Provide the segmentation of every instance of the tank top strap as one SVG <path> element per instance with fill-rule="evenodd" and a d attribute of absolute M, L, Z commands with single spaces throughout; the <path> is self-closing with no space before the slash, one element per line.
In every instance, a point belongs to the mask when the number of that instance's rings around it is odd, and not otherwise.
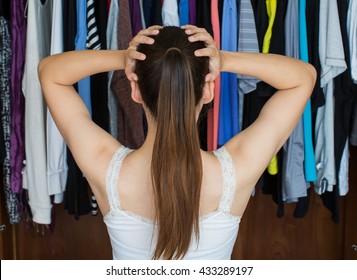
<path fill-rule="evenodd" d="M 120 170 L 124 159 L 132 150 L 122 145 L 117 150 L 114 154 L 108 166 L 106 176 L 106 183 L 105 181 L 108 199 L 110 207 L 110 211 L 115 210 L 119 210 L 121 206 L 120 205 L 120 200 L 118 191 L 117 186 Z"/>
<path fill-rule="evenodd" d="M 237 182 L 235 169 L 232 158 L 230 154 L 226 148 L 223 146 L 214 152 L 215 155 L 220 162 L 222 175 L 223 180 L 222 193 L 218 208 L 221 211 L 230 213 L 231 206 L 234 198 L 236 187 Z"/>

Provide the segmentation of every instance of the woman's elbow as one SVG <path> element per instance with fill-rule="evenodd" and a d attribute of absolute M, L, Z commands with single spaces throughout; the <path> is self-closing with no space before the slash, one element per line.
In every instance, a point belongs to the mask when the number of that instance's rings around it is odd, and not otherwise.
<path fill-rule="evenodd" d="M 37 68 L 38 76 L 41 83 L 43 82 L 45 78 L 45 74 L 47 71 L 47 65 L 48 57 L 45 57 L 47 58 L 42 59 L 38 65 Z"/>
<path fill-rule="evenodd" d="M 307 76 L 306 80 L 307 86 L 308 84 L 311 89 L 311 92 L 315 86 L 317 77 L 317 72 L 314 66 L 308 63 L 306 63 L 306 68 Z"/>

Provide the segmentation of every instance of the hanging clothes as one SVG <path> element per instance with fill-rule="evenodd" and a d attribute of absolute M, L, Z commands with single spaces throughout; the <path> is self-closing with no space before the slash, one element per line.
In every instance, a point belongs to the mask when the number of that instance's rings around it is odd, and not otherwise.
<path fill-rule="evenodd" d="M 2 131 L 0 132 L 2 137 L 3 143 L 1 143 L 4 148 L 4 157 L 2 162 L 3 166 L 3 185 L 4 189 L 7 213 L 8 213 L 10 222 L 12 224 L 18 223 L 21 219 L 18 199 L 16 195 L 12 190 L 10 184 L 11 180 L 10 153 L 10 131 L 11 125 L 10 102 L 10 89 L 11 67 L 12 52 L 11 51 L 11 41 L 9 23 L 3 16 L 0 16 L 0 90 L 1 112 L 1 117 Z"/>
<path fill-rule="evenodd" d="M 274 17 L 274 21 L 272 27 L 272 32 L 268 49 L 265 45 L 263 41 L 262 49 L 267 48 L 270 54 L 271 53 L 283 55 L 285 54 L 285 22 L 287 7 L 287 0 L 281 0 L 276 3 L 276 9 L 274 1 L 270 2 L 271 15 L 275 14 Z M 282 166 L 283 156 L 283 149 L 281 149 L 276 155 L 274 159 L 273 172 L 268 172 L 269 168 L 265 171 L 262 178 L 263 180 L 262 189 L 263 193 L 272 195 L 273 201 L 278 205 L 277 214 L 278 218 L 284 216 L 284 203 L 282 195 L 282 172 L 277 172 L 277 170 L 281 170 Z M 258 85 L 258 89 L 261 95 L 265 95 L 268 99 L 276 92 L 276 89 L 270 85 L 266 83 L 261 83 Z M 268 24 L 267 31 L 269 28 Z M 275 12 L 273 11 L 275 8 Z M 268 11 L 268 4 L 267 9 Z"/>
<path fill-rule="evenodd" d="M 62 203 L 68 174 L 67 157 L 67 147 L 54 121 L 48 108 L 47 107 L 46 137 L 47 159 L 47 169 L 48 195 L 54 195 L 54 203 Z M 51 43 L 50 55 L 61 53 L 63 52 L 63 24 L 62 17 L 63 13 L 62 8 L 62 1 L 58 0 L 54 0 L 53 3 L 52 20 Z"/>
<path fill-rule="evenodd" d="M 10 2 L 11 8 L 11 25 L 10 23 L 12 43 L 11 45 L 12 51 L 11 78 L 11 94 L 10 98 L 11 116 L 10 147 L 10 164 L 11 172 L 10 185 L 13 192 L 21 195 L 22 191 L 22 170 L 24 165 L 25 153 L 24 116 L 25 100 L 22 92 L 21 83 L 23 78 L 25 58 L 26 40 L 26 21 L 24 8 L 25 4 L 25 0 L 14 0 Z"/>
<path fill-rule="evenodd" d="M 282 200 L 289 202 L 298 201 L 298 198 L 307 196 L 307 189 L 311 185 L 306 182 L 304 172 L 304 148 L 303 127 L 302 118 L 300 118 L 299 122 L 290 136 L 284 145 L 284 153 L 282 167 Z M 299 20 L 298 13 L 299 11 L 298 0 L 290 0 L 288 3 L 285 21 L 285 55 L 291 57 L 298 59 L 300 54 L 299 43 Z"/>
<path fill-rule="evenodd" d="M 87 38 L 86 47 L 87 49 L 98 50 L 102 49 L 101 41 L 99 35 L 99 27 L 97 22 L 97 18 L 100 18 L 100 14 L 96 13 L 98 7 L 100 8 L 101 6 L 96 7 L 95 3 L 101 3 L 103 8 L 103 14 L 105 18 L 107 16 L 106 9 L 107 3 L 101 1 L 87 0 L 86 10 L 87 18 Z M 90 97 L 91 95 L 92 113 L 92 120 L 104 129 L 107 130 L 107 124 L 100 123 L 98 124 L 98 119 L 94 119 L 99 115 L 100 116 L 101 109 L 105 109 L 103 113 L 106 113 L 106 104 L 107 102 L 106 97 L 107 95 L 102 92 L 105 87 L 106 83 L 106 75 L 103 73 L 101 73 L 96 75 L 92 75 L 90 78 L 91 87 L 90 85 L 91 90 Z M 92 191 L 91 198 L 91 213 L 94 217 L 98 214 L 98 207 L 96 199 Z M 98 107 L 101 103 L 105 107 L 97 109 Z M 94 89 L 97 87 L 97 90 Z M 103 77 L 103 79 L 100 78 Z"/>
<path fill-rule="evenodd" d="M 345 145 L 343 152 L 341 160 L 340 168 L 338 174 L 338 192 L 339 196 L 346 196 L 349 190 L 349 156 L 350 158 L 349 149 L 349 143 L 347 139 Z"/>
<path fill-rule="evenodd" d="M 254 20 L 254 16 L 250 0 L 241 0 L 237 2 L 239 23 L 238 24 L 238 45 L 237 52 L 253 52 L 258 53 L 259 49 L 256 34 L 256 29 Z M 256 78 L 244 75 L 238 74 L 238 102 L 239 106 L 238 110 L 239 114 L 239 127 L 241 128 L 243 124 L 243 112 L 244 94 L 254 90 L 256 88 L 258 81 Z"/>
<path fill-rule="evenodd" d="M 88 193 L 88 188 L 86 180 L 79 169 L 69 149 L 67 147 L 67 156 L 68 176 L 66 184 L 65 201 L 64 207 L 68 212 L 69 214 L 74 215 L 75 219 L 78 219 L 80 215 L 88 214 L 91 209 Z M 63 10 L 63 45 L 64 51 L 71 51 L 75 49 L 75 40 L 77 33 L 77 8 L 76 1 L 70 0 L 62 0 Z M 77 89 L 77 83 L 73 86 Z"/>
<path fill-rule="evenodd" d="M 272 34 L 273 25 L 274 25 L 277 7 L 277 0 L 267 0 L 266 3 L 268 18 L 269 18 L 268 25 L 263 41 L 262 53 L 269 53 L 270 46 Z M 276 155 L 275 155 L 269 164 L 267 169 L 269 174 L 274 175 L 276 175 L 278 171 L 278 160 Z"/>
<path fill-rule="evenodd" d="M 196 25 L 196 0 L 191 0 L 187 1 L 189 2 L 189 24 L 194 25 Z"/>
<path fill-rule="evenodd" d="M 107 45 L 108 49 L 113 50 L 118 50 L 118 29 L 119 7 L 118 0 L 112 0 L 109 10 L 107 30 L 106 33 L 107 41 Z M 118 107 L 117 103 L 118 103 L 116 96 L 111 87 L 111 84 L 114 71 L 110 71 L 108 74 L 108 99 L 109 121 L 109 131 L 112 136 L 117 139 L 118 137 L 118 122 L 117 118 L 118 114 Z"/>
<path fill-rule="evenodd" d="M 216 150 L 218 147 L 218 129 L 219 119 L 220 97 L 220 89 L 221 85 L 220 84 L 221 77 L 219 74 L 215 81 L 214 89 L 214 93 L 213 108 L 208 111 L 207 116 L 207 149 L 210 151 Z M 211 17 L 213 37 L 217 47 L 219 50 L 221 47 L 221 39 L 220 25 L 221 27 L 219 16 L 219 0 L 211 0 Z"/>
<path fill-rule="evenodd" d="M 143 27 L 141 20 L 141 14 L 139 0 L 131 0 L 129 1 L 130 7 L 130 14 L 132 29 L 132 36 L 135 36 Z"/>
<path fill-rule="evenodd" d="M 144 12 L 144 6 L 143 1 L 145 0 L 139 0 L 140 11 L 141 21 L 143 29 L 145 29 L 149 26 L 146 26 L 146 24 Z"/>
<path fill-rule="evenodd" d="M 229 140 L 239 132 L 239 114 L 238 110 L 239 106 L 238 101 L 238 89 L 237 74 L 224 72 L 221 75 L 220 109 L 219 117 L 218 138 L 218 145 L 221 146 L 225 144 Z M 224 0 L 222 30 L 222 42 L 221 49 L 223 50 L 236 52 L 238 45 L 238 16 L 236 0 Z"/>
<path fill-rule="evenodd" d="M 196 26 L 205 28 L 208 33 L 213 37 L 212 23 L 211 20 L 212 16 L 211 15 L 211 0 L 202 0 L 196 2 L 196 12 L 197 10 L 196 17 Z"/>
<path fill-rule="evenodd" d="M 86 50 L 87 34 L 87 15 L 86 17 L 87 5 L 86 0 L 76 0 L 77 12 L 77 27 L 75 43 L 75 50 Z M 80 96 L 84 102 L 91 116 L 92 116 L 92 109 L 90 91 L 90 77 L 86 77 L 79 81 L 78 82 L 78 92 Z"/>
<path fill-rule="evenodd" d="M 180 0 L 179 3 L 179 14 L 180 26 L 186 25 L 189 24 L 189 7 L 188 0 Z"/>
<path fill-rule="evenodd" d="M 305 167 L 305 171 L 306 181 L 311 182 L 315 181 L 317 177 L 316 170 L 315 158 L 312 140 L 312 129 L 311 104 L 310 99 L 307 104 L 303 113 L 303 118 L 304 140 L 304 153 L 305 162 L 304 160 Z M 308 62 L 309 57 L 308 52 L 307 38 L 306 15 L 306 0 L 301 0 L 299 3 L 299 23 L 300 45 L 300 59 L 306 62 Z"/>
<path fill-rule="evenodd" d="M 147 0 L 143 1 L 143 6 L 145 21 L 147 27 L 154 25 L 163 25 L 162 18 L 162 4 L 160 0 Z"/>
<path fill-rule="evenodd" d="M 356 17 L 357 11 L 357 1 L 355 0 L 350 0 L 349 3 L 347 18 L 347 30 L 349 41 L 349 45 L 351 62 L 351 66 L 350 70 L 352 78 L 354 83 L 357 84 L 357 15 Z"/>
<path fill-rule="evenodd" d="M 238 52 L 248 52 L 259 53 L 259 47 L 253 10 L 250 0 L 240 0 L 239 17 L 239 29 Z M 256 89 L 259 80 L 253 77 L 244 75 L 238 75 L 238 83 L 239 93 L 245 94 L 250 92 Z"/>
<path fill-rule="evenodd" d="M 113 75 L 111 87 L 116 94 L 118 102 L 118 140 L 124 145 L 133 149 L 139 148 L 143 143 L 145 139 L 144 126 L 144 113 L 141 105 L 134 102 L 131 97 L 131 91 L 130 84 L 123 70 L 119 71 L 115 71 Z M 125 49 L 127 48 L 132 37 L 132 30 L 130 16 L 130 8 L 128 0 L 123 0 L 119 2 L 118 42 L 118 49 Z"/>
<path fill-rule="evenodd" d="M 316 142 L 316 160 L 318 172 L 318 178 L 315 184 L 315 189 L 318 194 L 322 194 L 326 191 L 332 191 L 336 181 L 335 158 L 334 151 L 334 106 L 333 95 L 334 83 L 333 78 L 345 71 L 347 67 L 345 60 L 337 4 L 336 0 L 331 0 L 327 1 L 320 1 L 320 19 L 319 24 L 320 28 L 319 49 L 322 69 L 321 74 L 321 86 L 325 94 L 326 105 L 318 109 L 316 120 L 315 134 Z"/>
<path fill-rule="evenodd" d="M 197 10 L 196 19 L 196 24 L 198 27 L 205 28 L 208 33 L 213 36 L 212 26 L 211 19 L 211 0 L 205 0 L 201 1 L 196 1 L 196 12 Z M 208 147 L 209 135 L 213 136 L 211 131 L 208 135 L 208 124 L 209 126 L 208 117 L 208 113 L 210 109 L 211 111 L 212 106 L 212 102 L 209 104 L 205 104 L 202 108 L 200 113 L 199 120 L 197 124 L 199 132 L 199 137 L 201 149 L 205 150 L 209 150 Z"/>
<path fill-rule="evenodd" d="M 180 26 L 180 20 L 178 12 L 178 1 L 176 0 L 165 0 L 162 7 L 162 15 L 163 25 L 166 26 L 166 25 L 173 26 Z"/>
<path fill-rule="evenodd" d="M 90 92 L 92 108 L 92 120 L 99 126 L 106 131 L 109 131 L 109 122 L 108 95 L 106 91 L 107 81 L 108 78 L 106 73 L 98 73 L 90 76 L 90 86 L 91 92 Z M 107 25 L 107 6 L 104 1 L 94 0 L 94 9 L 91 10 L 95 13 L 91 18 L 93 29 L 95 25 L 97 30 L 95 40 L 97 41 L 98 49 L 107 49 L 106 35 Z M 93 49 L 93 47 L 87 45 L 87 49 Z M 91 30 L 88 26 L 88 34 Z"/>
<path fill-rule="evenodd" d="M 52 206 L 48 192 L 47 179 L 46 148 L 45 125 L 45 119 L 46 113 L 45 108 L 45 104 L 40 84 L 37 73 L 37 67 L 41 59 L 50 54 L 51 31 L 52 19 L 52 0 L 48 0 L 43 3 L 40 0 L 28 1 L 26 54 L 26 58 L 22 85 L 25 98 L 25 134 L 26 160 L 25 169 L 23 175 L 23 187 L 28 190 L 29 202 L 34 222 L 41 224 L 51 224 L 51 210 Z"/>
<path fill-rule="evenodd" d="M 314 130 L 317 109 L 325 104 L 325 98 L 324 94 L 320 85 L 320 79 L 321 67 L 319 53 L 319 24 L 315 24 L 319 22 L 320 6 L 320 0 L 306 0 L 306 23 L 308 55 L 308 62 L 313 65 L 317 73 L 316 82 L 310 98 L 311 102 L 312 126 L 312 130 Z"/>
<path fill-rule="evenodd" d="M 333 78 L 333 112 L 331 113 L 333 118 L 333 124 L 332 126 L 333 132 L 332 136 L 334 137 L 333 141 L 334 149 L 333 148 L 335 162 L 334 163 L 335 174 L 336 178 L 335 185 L 331 191 L 323 193 L 321 197 L 322 197 L 324 205 L 332 212 L 333 220 L 338 223 L 339 219 L 339 207 L 338 203 L 339 197 L 339 185 L 338 176 L 341 164 L 345 166 L 346 163 L 341 162 L 343 153 L 350 129 L 351 125 L 352 114 L 354 103 L 353 84 L 350 71 L 342 71 Z M 347 31 L 347 20 L 348 0 L 341 0 L 337 2 L 339 21 L 340 31 L 340 37 L 335 37 L 342 40 L 341 41 L 343 49 L 344 58 L 347 68 L 350 68 L 350 55 Z M 329 59 L 334 58 L 333 54 L 329 53 Z"/>

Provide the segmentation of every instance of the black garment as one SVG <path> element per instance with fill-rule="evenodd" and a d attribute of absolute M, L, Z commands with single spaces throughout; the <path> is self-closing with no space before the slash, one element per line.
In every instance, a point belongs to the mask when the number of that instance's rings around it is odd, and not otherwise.
<path fill-rule="evenodd" d="M 0 16 L 4 17 L 5 19 L 9 21 L 10 19 L 10 1 L 6 0 L 0 0 Z"/>
<path fill-rule="evenodd" d="M 68 51 L 76 49 L 75 48 L 75 40 L 77 27 L 76 18 L 76 1 L 67 0 L 63 0 L 62 3 L 63 25 L 63 45 L 64 51 Z"/>
<path fill-rule="evenodd" d="M 107 131 L 109 131 L 109 119 L 108 98 L 107 85 L 108 81 L 108 77 L 107 73 L 97 73 L 99 74 L 92 75 L 90 80 L 91 90 L 92 117 L 93 121 L 102 128 Z M 95 16 L 98 33 L 100 41 L 101 49 L 106 49 L 106 39 L 107 17 L 107 5 L 106 1 L 94 0 L 95 8 Z"/>
<path fill-rule="evenodd" d="M 72 155 L 68 148 L 67 151 L 68 176 L 65 195 L 65 208 L 69 214 L 73 215 L 78 220 L 80 215 L 84 215 L 90 213 L 91 209 L 90 198 L 89 200 L 88 184 L 86 180 L 83 176 Z"/>
<path fill-rule="evenodd" d="M 347 66 L 347 70 L 342 73 L 338 76 L 334 78 L 334 94 L 335 104 L 334 127 L 334 149 L 336 169 L 336 175 L 338 175 L 342 156 L 346 141 L 349 135 L 352 122 L 352 114 L 354 102 L 354 97 L 352 92 L 353 86 L 350 69 L 350 56 L 346 22 L 348 7 L 348 0 L 337 1 L 339 13 L 341 32 L 344 50 L 345 59 Z M 339 196 L 338 183 L 334 187 L 332 192 L 325 192 L 321 196 L 324 206 L 330 210 L 332 214 L 332 218 L 335 223 L 339 223 Z"/>
<path fill-rule="evenodd" d="M 265 1 L 255 0 L 251 0 L 253 10 L 255 19 L 258 43 L 260 52 L 262 52 L 262 49 L 264 37 L 268 26 L 268 21 L 269 21 L 266 7 L 266 3 Z"/>
<path fill-rule="evenodd" d="M 161 0 L 143 0 L 143 6 L 145 22 L 147 27 L 154 25 L 163 25 L 162 18 L 162 7 Z M 120 14 L 120 9 L 119 12 Z"/>
<path fill-rule="evenodd" d="M 321 71 L 321 67 L 319 53 L 319 12 L 320 0 L 306 0 L 306 14 L 307 36 L 308 50 L 309 62 L 314 66 L 317 73 L 316 83 L 314 89 L 312 93 L 311 100 L 312 119 L 313 131 L 316 117 L 317 109 L 325 104 L 325 97 L 320 84 Z"/>
<path fill-rule="evenodd" d="M 204 0 L 200 1 L 196 1 L 196 24 L 198 27 L 202 27 L 206 29 L 209 34 L 213 37 L 213 32 L 211 20 L 211 0 Z"/>
<path fill-rule="evenodd" d="M 277 3 L 277 7 L 276 14 L 272 30 L 272 34 L 269 52 L 270 53 L 285 55 L 285 20 L 287 8 L 287 5 L 288 1 L 286 0 L 279 0 Z"/>
<path fill-rule="evenodd" d="M 282 171 L 281 173 L 283 158 L 283 149 L 280 149 L 278 153 L 277 154 L 278 164 L 278 168 L 279 172 L 275 175 L 271 175 L 266 170 L 263 175 L 262 186 L 262 192 L 265 194 L 271 194 L 272 196 L 273 201 L 277 204 L 277 217 L 280 217 L 279 218 L 284 216 L 284 203 L 282 199 Z"/>
<path fill-rule="evenodd" d="M 243 120 L 243 128 L 247 127 L 255 121 L 259 114 L 262 108 L 272 95 L 276 92 L 275 88 L 264 82 L 258 82 L 256 90 L 248 94 L 244 95 Z M 282 199 L 282 174 L 281 170 L 283 158 L 283 152 L 279 151 L 277 155 L 278 161 L 278 169 L 279 171 L 277 175 L 270 175 L 266 170 L 262 176 L 262 190 L 264 194 L 271 194 L 274 202 L 276 202 L 278 207 L 277 214 L 278 218 L 284 216 L 284 203 Z M 276 14 L 272 30 L 272 35 L 269 49 L 269 53 L 285 55 L 285 19 L 287 7 L 287 0 L 283 0 L 279 2 L 278 0 Z M 253 0 L 251 1 L 256 24 L 258 42 L 260 51 L 262 51 L 264 38 L 268 25 L 269 19 L 267 14 L 266 3 L 265 1 Z"/>
<path fill-rule="evenodd" d="M 206 29 L 211 35 L 213 38 L 213 32 L 211 20 L 211 0 L 203 0 L 201 1 L 196 1 L 196 24 L 198 27 L 202 27 Z M 200 143 L 201 147 L 203 150 L 207 150 L 207 115 L 208 109 L 213 106 L 210 104 L 206 104 L 202 109 L 199 120 L 198 125 L 199 134 L 200 138 Z"/>
<path fill-rule="evenodd" d="M 220 27 L 222 26 L 223 12 L 223 8 L 224 0 L 218 0 L 218 11 L 219 17 Z M 221 37 L 221 41 L 222 43 L 222 39 Z M 223 32 L 219 33 L 222 34 L 222 33 Z"/>
<path fill-rule="evenodd" d="M 66 184 L 65 201 L 65 209 L 67 209 L 69 213 L 75 215 L 76 220 L 81 215 L 90 213 L 91 207 L 90 202 L 88 194 L 88 188 L 86 180 L 83 175 L 76 163 L 69 149 L 67 149 L 67 154 L 68 176 Z M 63 6 L 63 43 L 64 51 L 70 51 L 75 49 L 76 23 L 77 16 L 76 15 L 76 1 L 70 0 L 63 0 L 62 4 Z"/>

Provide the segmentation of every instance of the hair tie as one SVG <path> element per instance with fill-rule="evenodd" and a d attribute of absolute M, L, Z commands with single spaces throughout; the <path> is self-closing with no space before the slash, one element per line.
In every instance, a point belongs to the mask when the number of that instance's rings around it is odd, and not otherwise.
<path fill-rule="evenodd" d="M 180 49 L 176 47 L 171 47 L 167 49 L 165 53 L 165 55 L 167 55 L 169 51 L 175 50 L 179 52 L 180 53 L 182 53 Z"/>

